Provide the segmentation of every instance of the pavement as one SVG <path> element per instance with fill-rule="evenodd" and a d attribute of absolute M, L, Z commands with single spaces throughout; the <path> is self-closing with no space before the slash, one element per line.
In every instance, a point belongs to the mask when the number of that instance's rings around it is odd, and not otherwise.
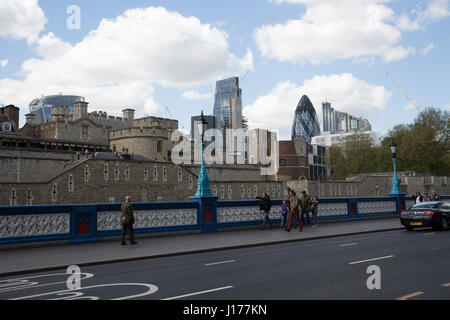
<path fill-rule="evenodd" d="M 138 245 L 121 246 L 118 237 L 108 239 L 104 242 L 67 245 L 28 246 L 11 248 L 3 247 L 0 251 L 0 276 L 8 276 L 41 271 L 64 269 L 71 265 L 86 266 L 138 260 L 153 258 L 240 248 L 335 237 L 403 229 L 397 216 L 373 219 L 365 219 L 357 221 L 335 221 L 321 222 L 318 228 L 304 227 L 303 232 L 298 232 L 298 227 L 288 232 L 276 225 L 271 229 L 262 230 L 257 227 L 237 229 L 228 229 L 213 233 L 193 233 L 137 236 Z"/>

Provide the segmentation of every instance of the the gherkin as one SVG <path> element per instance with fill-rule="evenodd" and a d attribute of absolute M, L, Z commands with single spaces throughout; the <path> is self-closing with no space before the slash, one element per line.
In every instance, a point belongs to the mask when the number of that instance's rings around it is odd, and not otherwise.
<path fill-rule="evenodd" d="M 303 95 L 298 104 L 295 112 L 293 124 L 292 129 L 292 139 L 295 137 L 301 136 L 305 137 L 308 143 L 311 144 L 311 138 L 317 135 L 320 135 L 320 127 L 317 115 L 314 107 L 309 98 L 305 95 Z"/>

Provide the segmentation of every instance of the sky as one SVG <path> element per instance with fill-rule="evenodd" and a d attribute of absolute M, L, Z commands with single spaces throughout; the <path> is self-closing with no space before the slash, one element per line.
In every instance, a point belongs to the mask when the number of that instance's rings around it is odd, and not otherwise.
<path fill-rule="evenodd" d="M 0 0 L 0 104 L 13 104 L 20 107 L 20 127 L 24 124 L 30 101 L 42 95 L 71 94 L 84 96 L 89 104 L 89 111 L 107 111 L 109 115 L 121 116 L 124 108 L 136 109 L 136 117 L 155 116 L 178 119 L 180 131 L 190 131 L 190 116 L 213 113 L 215 81 L 238 75 L 243 94 L 243 114 L 248 118 L 250 127 L 278 130 L 281 139 L 289 139 L 296 106 L 303 95 L 307 95 L 314 105 L 322 128 L 322 102 L 327 101 L 337 110 L 369 119 L 373 130 L 385 135 L 397 124 L 412 123 L 420 110 L 430 106 L 450 111 L 450 87 L 448 79 L 450 68 L 450 0 L 143 0 L 57 0 Z"/>

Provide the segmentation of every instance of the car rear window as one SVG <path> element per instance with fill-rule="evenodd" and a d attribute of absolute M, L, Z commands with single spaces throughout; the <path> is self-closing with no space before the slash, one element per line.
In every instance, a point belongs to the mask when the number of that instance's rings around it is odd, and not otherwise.
<path fill-rule="evenodd" d="M 443 204 L 439 202 L 435 202 L 433 203 L 425 203 L 417 204 L 412 206 L 411 209 L 421 209 L 434 208 L 438 208 Z"/>

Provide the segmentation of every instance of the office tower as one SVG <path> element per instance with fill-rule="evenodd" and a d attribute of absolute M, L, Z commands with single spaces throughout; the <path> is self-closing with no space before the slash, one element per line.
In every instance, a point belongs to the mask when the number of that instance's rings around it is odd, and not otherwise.
<path fill-rule="evenodd" d="M 191 139 L 200 141 L 201 139 L 201 134 L 199 131 L 198 124 L 201 120 L 201 116 L 192 116 L 191 119 Z M 217 127 L 216 117 L 211 115 L 204 115 L 204 118 L 207 123 L 206 130 L 205 132 L 210 129 L 216 129 Z"/>
<path fill-rule="evenodd" d="M 52 110 L 51 112 L 53 106 L 59 106 L 64 109 L 65 115 L 69 115 L 74 114 L 74 104 L 77 102 L 84 102 L 86 98 L 79 96 L 67 95 L 63 95 L 59 94 L 61 95 L 43 96 L 40 98 L 35 99 L 30 103 L 29 107 L 30 113 L 35 114 L 34 124 L 41 124 L 52 120 Z"/>
<path fill-rule="evenodd" d="M 323 131 L 333 134 L 344 132 L 361 131 L 371 131 L 371 126 L 368 120 L 361 117 L 357 118 L 347 113 L 334 110 L 329 102 L 322 103 L 323 119 Z"/>
<path fill-rule="evenodd" d="M 224 129 L 231 128 L 233 129 L 242 128 L 242 89 L 239 88 L 239 78 L 237 77 L 221 80 L 216 82 L 216 87 L 214 109 L 213 113 L 216 118 L 217 124 L 217 128 L 221 130 L 225 135 Z"/>
<path fill-rule="evenodd" d="M 292 129 L 292 140 L 294 137 L 303 136 L 307 141 L 309 145 L 311 142 L 311 138 L 317 135 L 320 135 L 320 127 L 317 115 L 313 105 L 310 100 L 306 95 L 303 95 L 297 106 L 295 113 Z"/>

